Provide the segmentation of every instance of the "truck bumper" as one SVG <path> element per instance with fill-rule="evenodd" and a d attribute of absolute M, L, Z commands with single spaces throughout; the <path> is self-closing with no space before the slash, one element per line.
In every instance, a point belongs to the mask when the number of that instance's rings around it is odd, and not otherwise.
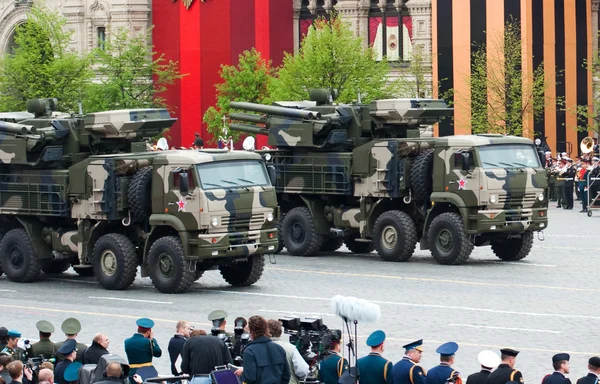
<path fill-rule="evenodd" d="M 187 257 L 190 259 L 205 260 L 203 259 L 230 257 L 249 256 L 255 254 L 267 254 L 275 252 L 278 245 L 277 232 L 276 227 L 271 229 L 257 230 L 242 232 L 223 233 L 215 234 L 200 234 L 195 238 L 189 240 L 191 250 L 195 249 L 198 250 Z"/>
<path fill-rule="evenodd" d="M 508 210 L 479 210 L 475 213 L 469 215 L 469 223 L 467 231 L 470 234 L 509 232 L 538 231 L 545 230 L 548 224 L 547 212 L 547 208 L 532 208 L 528 209 Z"/>

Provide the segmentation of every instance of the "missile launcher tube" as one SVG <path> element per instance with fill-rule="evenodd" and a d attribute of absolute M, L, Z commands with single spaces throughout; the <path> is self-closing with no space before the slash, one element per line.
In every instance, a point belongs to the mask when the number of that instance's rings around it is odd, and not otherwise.
<path fill-rule="evenodd" d="M 293 118 L 310 119 L 320 119 L 322 115 L 318 112 L 313 111 L 299 110 L 290 108 L 264 105 L 255 103 L 241 102 L 231 102 L 229 106 L 233 109 L 237 109 L 257 112 Z"/>

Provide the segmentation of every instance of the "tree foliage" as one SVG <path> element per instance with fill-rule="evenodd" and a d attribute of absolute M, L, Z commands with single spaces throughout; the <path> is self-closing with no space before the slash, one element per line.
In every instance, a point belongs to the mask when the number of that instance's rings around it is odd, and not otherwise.
<path fill-rule="evenodd" d="M 155 108 L 166 108 L 171 109 L 161 94 L 171 85 L 184 76 L 180 74 L 177 62 L 165 60 L 164 55 L 157 56 L 151 43 L 151 29 L 145 34 L 132 36 L 130 30 L 120 29 L 107 38 L 103 48 L 99 47 L 92 51 L 100 81 L 89 86 L 88 97 L 85 103 L 85 112 L 91 112 L 115 109 Z"/>
<path fill-rule="evenodd" d="M 389 82 L 387 76 L 390 69 L 386 60 L 376 61 L 376 54 L 371 47 L 364 49 L 362 39 L 354 36 L 349 26 L 335 15 L 328 20 L 321 17 L 314 22 L 303 40 L 298 54 L 294 55 L 286 53 L 283 62 L 271 84 L 270 91 L 272 100 L 306 100 L 309 96 L 309 88 L 325 88 L 338 91 L 337 101 L 343 103 L 351 102 L 357 99 L 359 92 L 364 103 L 374 99 L 391 97 L 397 94 L 399 80 Z"/>
<path fill-rule="evenodd" d="M 273 71 L 270 61 L 266 61 L 254 47 L 252 50 L 244 51 L 239 57 L 239 61 L 237 66 L 231 65 L 221 65 L 220 77 L 223 81 L 215 86 L 217 101 L 215 106 L 208 108 L 203 117 L 203 121 L 207 124 L 207 130 L 213 137 L 213 141 L 218 140 L 218 137 L 223 135 L 223 128 L 225 123 L 223 118 L 228 116 L 231 111 L 230 104 L 231 101 L 240 101 L 264 104 L 268 104 L 272 101 L 269 96 L 268 88 L 273 76 Z M 239 139 L 240 131 L 229 131 L 228 134 L 235 140 Z"/>
<path fill-rule="evenodd" d="M 34 98 L 48 98 L 55 97 L 59 99 L 58 109 L 62 111 L 72 111 L 77 110 L 77 104 L 84 94 L 86 87 L 93 75 L 90 66 L 90 58 L 87 54 L 83 56 L 69 50 L 69 44 L 72 33 L 65 30 L 66 19 L 56 12 L 52 12 L 43 5 L 34 5 L 28 14 L 26 22 L 17 27 L 15 34 L 15 47 L 14 52 L 0 55 L 0 110 L 7 111 L 19 111 L 25 109 L 27 100 Z"/>
<path fill-rule="evenodd" d="M 558 101 L 545 96 L 547 86 L 544 75 L 544 62 L 533 69 L 532 81 L 523 82 L 522 55 L 522 45 L 519 22 L 510 19 L 505 25 L 504 33 L 490 36 L 490 45 L 484 43 L 477 46 L 471 57 L 471 70 L 470 77 L 465 80 L 472 92 L 468 100 L 454 100 L 454 105 L 460 107 L 464 102 L 471 105 L 471 125 L 473 133 L 498 133 L 521 136 L 524 132 L 524 122 L 532 117 L 536 122 L 542 118 L 544 107 L 550 103 Z M 457 93 L 453 90 L 453 95 L 457 98 Z M 461 124 L 467 122 L 455 122 Z"/>
<path fill-rule="evenodd" d="M 431 93 L 432 89 L 432 83 L 428 76 L 431 72 L 431 56 L 426 53 L 421 49 L 413 49 L 410 59 L 410 63 L 404 72 L 407 75 L 403 81 L 399 82 L 399 92 L 402 97 L 412 98 L 425 97 Z"/>

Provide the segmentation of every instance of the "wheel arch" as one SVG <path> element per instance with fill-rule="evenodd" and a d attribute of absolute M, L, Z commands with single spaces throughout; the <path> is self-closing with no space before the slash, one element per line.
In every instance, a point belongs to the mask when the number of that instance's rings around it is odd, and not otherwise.
<path fill-rule="evenodd" d="M 188 235 L 182 222 L 177 218 L 173 216 L 160 214 L 162 215 L 152 215 L 150 218 L 150 223 L 152 228 L 144 243 L 143 259 L 141 265 L 141 273 L 143 278 L 149 276 L 149 272 L 147 262 L 148 254 L 153 243 L 158 239 L 167 236 L 175 236 L 180 238 L 185 254 L 188 254 L 189 248 L 188 241 Z"/>
<path fill-rule="evenodd" d="M 460 215 L 463 221 L 463 225 L 467 225 L 466 219 L 466 215 L 452 202 L 448 201 L 444 201 L 433 204 L 427 215 L 421 236 L 421 244 L 420 249 L 422 250 L 429 249 L 427 239 L 427 235 L 432 222 L 438 215 L 449 212 L 456 213 Z"/>
<path fill-rule="evenodd" d="M 36 255 L 39 260 L 50 259 L 52 255 L 52 247 L 47 244 L 42 237 L 42 231 L 43 227 L 40 221 L 36 217 L 16 216 L 14 220 L 9 220 L 10 227 L 7 231 L 18 228 L 23 228 L 29 237 L 34 249 Z"/>

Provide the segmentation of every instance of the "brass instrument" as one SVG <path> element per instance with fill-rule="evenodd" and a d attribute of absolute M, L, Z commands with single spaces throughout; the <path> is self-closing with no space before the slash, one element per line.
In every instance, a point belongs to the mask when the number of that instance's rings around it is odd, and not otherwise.
<path fill-rule="evenodd" d="M 592 137 L 586 137 L 581 141 L 580 146 L 581 151 L 585 154 L 590 153 L 594 150 L 594 141 Z"/>

